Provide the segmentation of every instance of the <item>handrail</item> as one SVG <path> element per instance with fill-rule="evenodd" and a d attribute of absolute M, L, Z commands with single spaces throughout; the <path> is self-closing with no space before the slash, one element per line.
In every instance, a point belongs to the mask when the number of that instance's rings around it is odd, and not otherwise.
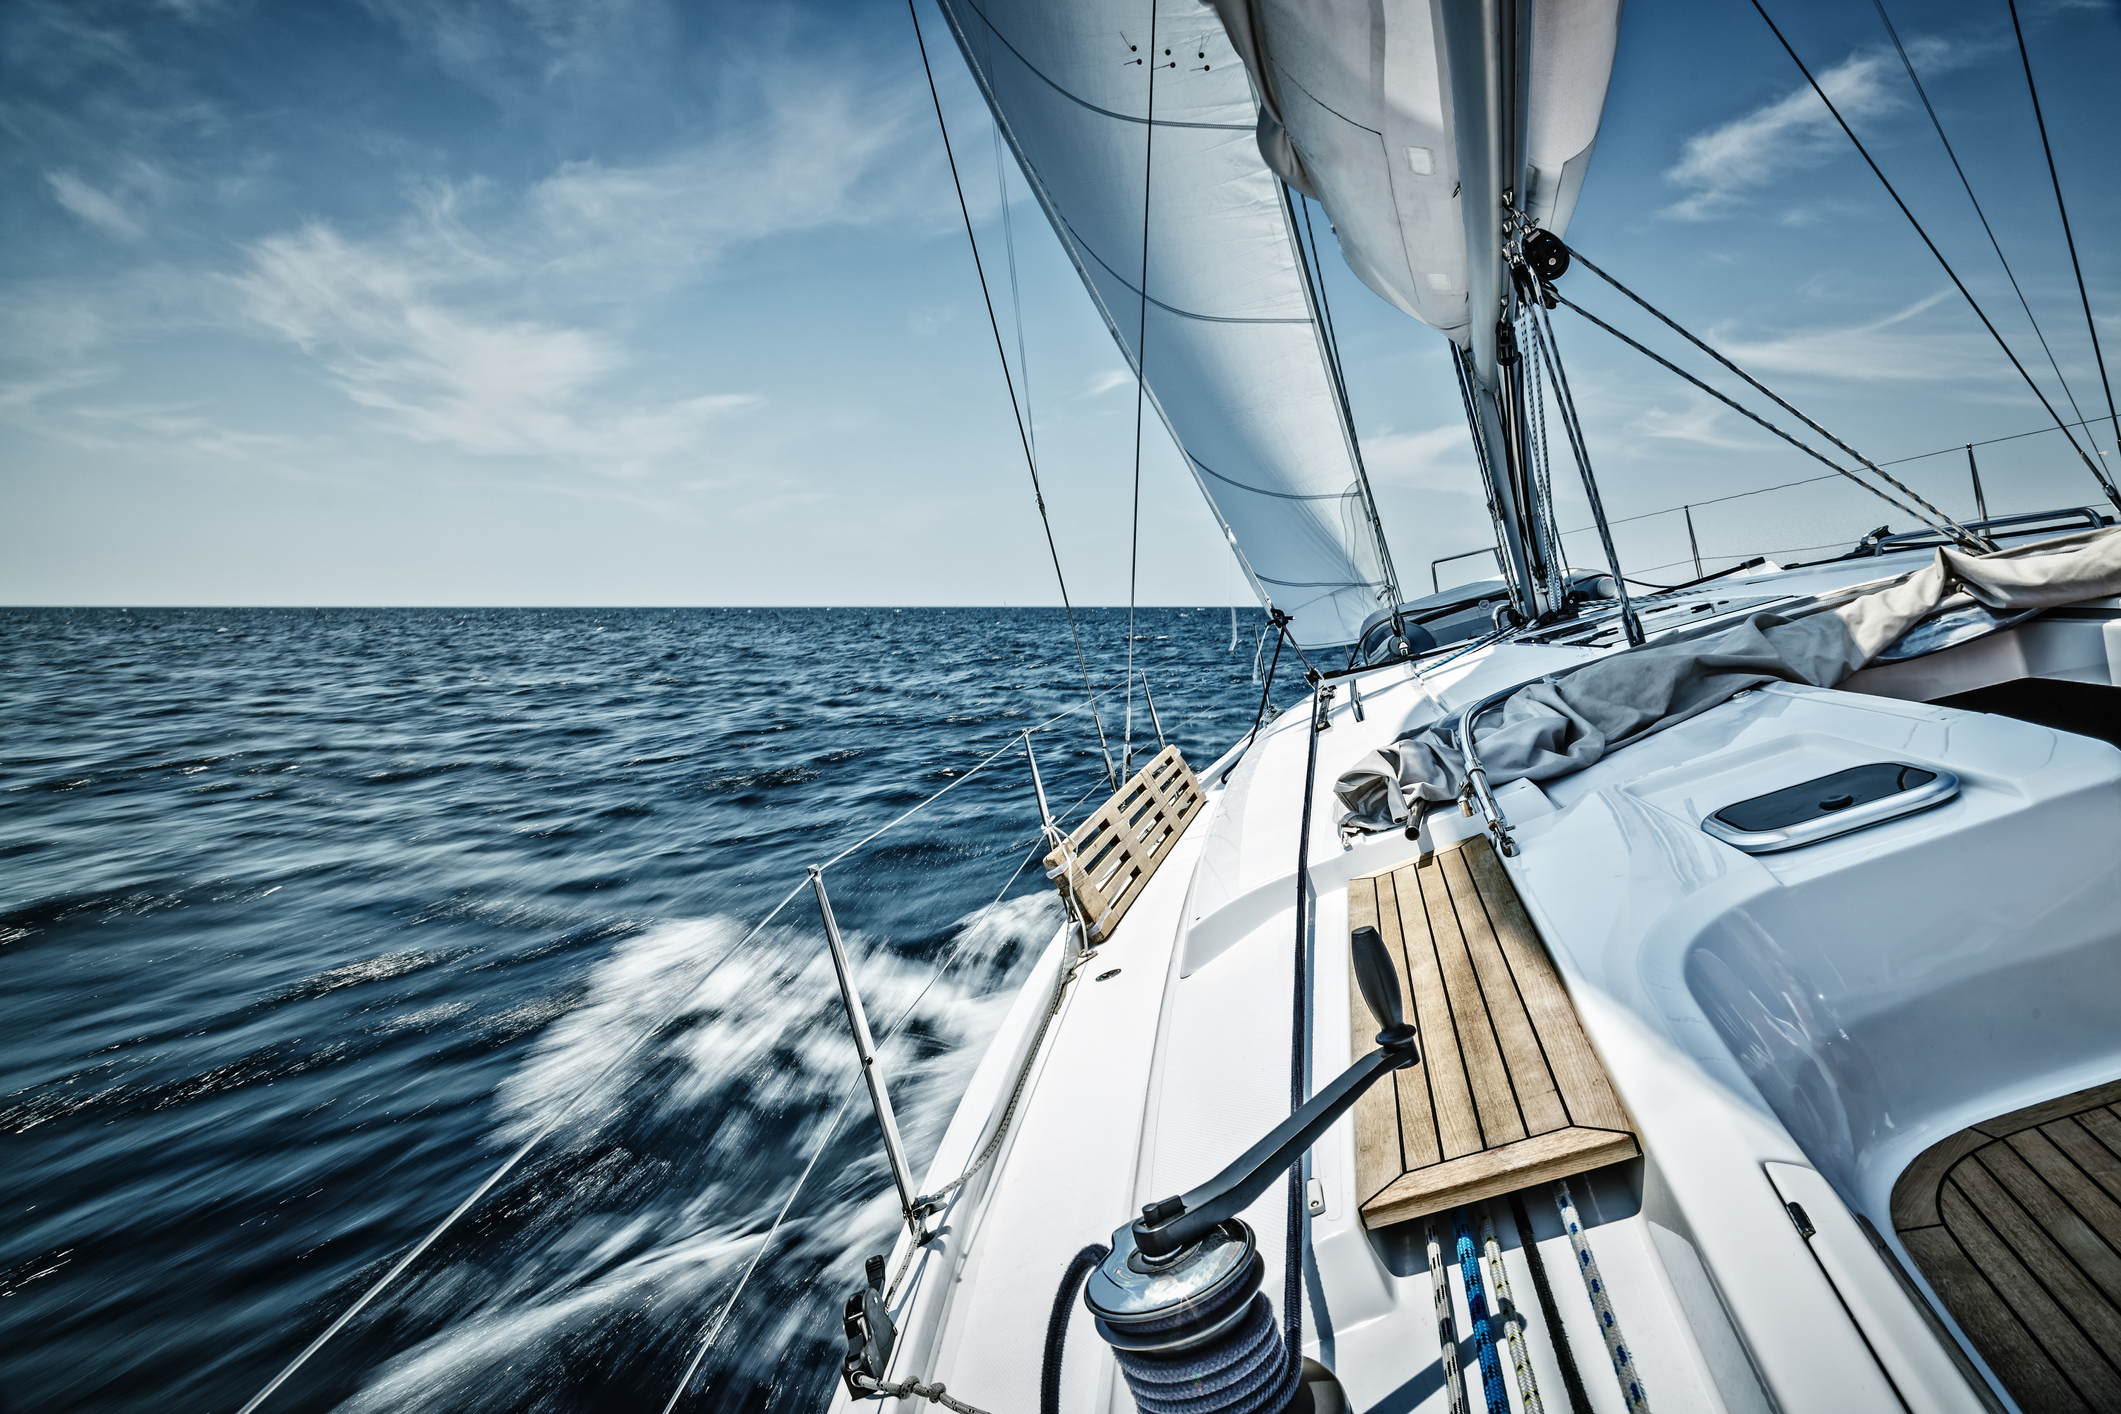
<path fill-rule="evenodd" d="M 1465 762 L 1465 781 L 1460 797 L 1462 812 L 1470 818 L 1477 803 L 1485 819 L 1487 830 L 1499 853 L 1507 857 L 1515 857 L 1517 849 L 1505 818 L 1487 782 L 1485 771 L 1479 764 L 1473 737 L 1473 723 L 1479 714 L 1531 684 L 1523 682 L 1489 694 L 1477 701 L 1460 714 L 1457 725 L 1459 747 Z"/>

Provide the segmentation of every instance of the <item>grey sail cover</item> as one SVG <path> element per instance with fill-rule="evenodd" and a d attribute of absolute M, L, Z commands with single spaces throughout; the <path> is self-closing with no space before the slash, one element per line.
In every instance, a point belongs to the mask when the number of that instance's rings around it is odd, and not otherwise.
<path fill-rule="evenodd" d="M 1292 616 L 1294 637 L 1305 646 L 1343 645 L 1390 595 L 1389 573 L 1342 402 L 1327 362 L 1281 185 L 1264 163 L 1256 137 L 1258 106 L 1252 86 L 1214 11 L 1192 0 L 1160 0 L 1151 55 L 1151 0 L 939 0 L 978 84 L 1128 363 L 1137 372 L 1146 349 L 1146 386 L 1258 594 Z M 1143 302 L 1145 174 L 1148 194 L 1146 319 Z M 1153 153 L 1149 117 L 1152 56 L 1165 66 L 1155 71 Z"/>

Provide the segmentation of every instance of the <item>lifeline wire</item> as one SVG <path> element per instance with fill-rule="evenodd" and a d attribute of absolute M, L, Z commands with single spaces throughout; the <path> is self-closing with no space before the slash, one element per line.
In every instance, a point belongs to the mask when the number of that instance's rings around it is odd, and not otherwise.
<path fill-rule="evenodd" d="M 1751 0 L 1755 8 L 1830 113 L 1919 236 L 2030 389 L 2067 437 L 2067 426 L 1977 302 L 1887 178 L 1762 5 L 1761 0 Z M 2121 509 L 2121 493 L 2071 435 L 2070 443 L 2117 507 Z"/>
<path fill-rule="evenodd" d="M 627 1046 L 462 1202 L 237 1412 L 251 1414 L 275 1391 L 510 1172 L 594 1090 L 686 1006 L 706 982 L 705 977 L 630 1042 Z M 1016 744 L 1014 739 L 1008 744 L 893 821 L 835 856 L 824 868 L 836 864 L 937 799 Z M 749 943 L 807 886 L 807 880 L 785 895 L 724 958 Z M 1043 730 L 1089 704 L 1078 704 L 1031 730 Z"/>
<path fill-rule="evenodd" d="M 1874 6 L 1954 168 L 1986 234 L 2060 384 L 2079 419 L 2083 419 L 2083 413 L 2036 318 L 1994 233 L 1964 171 L 1890 18 L 1882 0 L 1873 0 Z"/>
<path fill-rule="evenodd" d="M 1688 331 L 1622 284 L 1618 280 L 1578 253 L 1570 250 L 1571 257 L 1620 293 L 1702 351 L 1788 412 L 1797 418 L 1813 431 L 1825 438 L 1842 451 L 1870 469 L 1872 473 L 1888 483 L 1942 520 L 1945 526 L 1940 526 L 1928 521 L 1932 527 L 1977 550 L 1983 548 L 1977 544 L 1977 538 L 1946 513 L 1932 504 L 1912 489 L 1884 471 L 1877 465 L 1807 416 L 1802 412 L 1742 369 L 1718 351 Z M 1591 317 L 1579 307 L 1560 297 L 1557 292 L 1556 298 L 1587 318 Z M 1737 407 L 1726 398 L 1725 402 Z M 1946 531 L 1946 525 L 1952 529 Z"/>
<path fill-rule="evenodd" d="M 1131 776 L 1132 701 L 1135 641 L 1135 619 L 1138 558 L 1141 461 L 1146 383 L 1146 323 L 1149 304 L 1148 279 L 1153 160 L 1155 76 L 1158 68 L 1156 46 L 1157 22 L 1157 0 L 1151 0 L 1150 54 L 1147 60 L 1148 81 L 1140 285 L 1141 299 L 1136 350 L 1137 394 L 1130 543 L 1129 600 L 1127 626 L 1127 690 L 1121 775 Z"/>
<path fill-rule="evenodd" d="M 830 868 L 913 816 L 1018 744 L 1018 738 L 1013 734 L 1008 742 L 929 797 L 916 804 L 885 825 L 873 831 L 820 866 L 820 871 Z M 1095 698 L 1103 693 L 1093 692 L 1089 701 L 1067 710 L 1028 730 L 1032 732 L 1044 731 L 1057 722 L 1089 705 L 1094 712 Z"/>
<path fill-rule="evenodd" d="M 855 1093 L 854 1081 L 850 1081 L 838 1110 L 822 1135 L 808 1162 L 789 1193 L 771 1226 L 761 1240 L 742 1276 L 707 1331 L 701 1346 L 664 1409 L 663 1414 L 670 1414 L 690 1384 L 699 1367 L 715 1346 L 729 1316 L 764 1254 L 771 1246 L 773 1240 L 833 1135 Z M 964 945 L 965 932 L 961 932 L 950 951 L 937 966 L 927 983 L 885 1030 L 879 1048 L 891 1040 L 933 986 L 954 964 Z M 988 907 L 992 908 L 1015 882 L 1032 858 L 1038 857 L 1035 852 L 1018 865 Z M 934 1196 L 942 1196 L 962 1182 L 980 1166 L 976 1164 L 967 1174 Z M 999 1128 L 1005 1130 L 1007 1115 Z M 934 1386 L 939 1392 L 942 1386 Z"/>
<path fill-rule="evenodd" d="M 2121 447 L 2121 415 L 2117 415 L 2085 284 L 2033 75 L 2015 0 L 2009 0 L 2009 9 L 2042 144 L 2095 358 L 2117 440 L 2117 447 Z"/>
<path fill-rule="evenodd" d="M 708 980 L 704 977 L 628 1044 L 455 1209 L 439 1223 L 237 1412 L 251 1414 L 283 1383 L 355 1317 L 484 1196 L 647 1041 L 676 1017 Z M 721 954 L 725 958 L 752 941 L 808 884 L 798 884 L 734 947 Z"/>
<path fill-rule="evenodd" d="M 1095 710 L 1087 663 L 1046 509 L 1029 435 L 1012 380 L 1009 376 L 1005 350 L 955 161 L 914 0 L 908 0 L 909 11 L 955 189 L 997 350 L 1003 369 L 1017 428 L 1034 489 L 1035 498 L 1077 653 L 1086 693 L 1090 693 L 1101 746 L 1114 790 L 1119 788 L 1119 777 L 1114 770 L 1101 719 Z"/>

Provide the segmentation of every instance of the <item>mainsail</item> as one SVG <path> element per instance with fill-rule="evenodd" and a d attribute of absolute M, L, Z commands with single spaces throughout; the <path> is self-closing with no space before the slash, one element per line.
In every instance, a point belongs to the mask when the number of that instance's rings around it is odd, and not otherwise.
<path fill-rule="evenodd" d="M 1559 236 L 1574 210 L 1595 143 L 1615 56 L 1621 0 L 1211 0 L 1256 80 L 1260 101 L 1258 132 L 1263 158 L 1291 185 L 1318 198 L 1331 215 L 1347 263 L 1372 289 L 1401 309 L 1447 333 L 1462 351 L 1490 502 L 1522 613 L 1538 609 L 1531 592 L 1545 547 L 1532 525 L 1537 498 L 1511 427 L 1523 400 L 1509 390 L 1507 329 L 1517 308 L 1504 265 L 1511 216 Z"/>
<path fill-rule="evenodd" d="M 1260 154 L 1255 90 L 1214 12 L 1193 0 L 939 0 L 978 84 L 1131 369 L 1143 370 L 1152 402 L 1187 461 L 1257 593 L 1292 616 L 1295 640 L 1306 647 L 1349 643 L 1366 617 L 1395 594 L 1388 556 L 1305 275 L 1288 200 Z"/>

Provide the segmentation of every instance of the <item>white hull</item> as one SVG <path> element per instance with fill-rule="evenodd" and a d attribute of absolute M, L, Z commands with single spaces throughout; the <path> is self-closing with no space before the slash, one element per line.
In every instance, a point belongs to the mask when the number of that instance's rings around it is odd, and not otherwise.
<path fill-rule="evenodd" d="M 1864 1234 L 1860 1213 L 1921 1285 L 1889 1215 L 1895 1179 L 1931 1144 L 1989 1117 L 2121 1076 L 2121 750 L 2044 727 L 1872 693 L 1933 696 L 2024 673 L 2107 682 L 2100 604 L 1849 682 L 1856 692 L 1778 685 L 1754 691 L 1549 784 L 1498 791 L 1521 850 L 1506 866 L 1639 1133 L 1645 1156 L 1573 1184 L 1651 1406 L 1668 1411 L 1983 1410 L 1965 1363 Z M 1295 884 L 1309 714 L 1297 710 L 1267 726 L 1224 783 L 1221 763 L 1199 777 L 1209 800 L 1117 931 L 1067 986 L 995 1160 L 958 1192 L 892 1302 L 901 1337 L 886 1379 L 919 1378 L 996 1414 L 1036 1409 L 1046 1323 L 1067 1263 L 1156 1199 L 1203 1182 L 1288 1114 Z M 1344 1117 L 1308 1159 L 1324 1207 L 1307 1221 L 1305 1352 L 1335 1373 L 1354 1410 L 1442 1411 L 1448 1407 L 1420 1223 L 1365 1232 L 1357 1207 L 1353 1123 Z M 1396 832 L 1342 848 L 1333 831 L 1331 781 L 1368 750 L 1497 690 L 1583 660 L 1588 650 L 1517 645 L 1478 650 L 1420 678 L 1404 663 L 1361 675 L 1362 722 L 1343 691 L 1319 740 L 1310 857 L 1309 1070 L 1314 1089 L 1351 1056 L 1346 881 L 1410 859 L 1418 847 Z M 1784 854 L 1744 855 L 1702 832 L 1701 817 L 1725 803 L 1878 759 L 1949 769 L 1963 785 L 1949 805 Z M 992 1134 L 1065 959 L 1055 939 L 977 1074 L 922 1191 L 954 1179 Z M 1545 1187 L 1525 1195 L 1561 1316 L 1594 1408 L 1626 1409 Z M 1078 1296 L 1072 1296 L 1060 1408 L 1074 1414 L 1132 1410 L 1132 1400 Z M 1906 555 L 1706 586 L 1701 603 L 1814 593 L 1918 565 Z M 1521 1250 L 1499 1205 L 1507 1265 L 1546 1408 L 1569 1407 Z M 1278 1183 L 1243 1215 L 1259 1236 L 1270 1297 L 1281 1294 L 1285 1189 Z M 1433 814 L 1420 850 L 1476 831 L 1456 810 Z M 1812 1217 L 1809 1241 L 1787 1215 L 1794 1200 Z"/>

